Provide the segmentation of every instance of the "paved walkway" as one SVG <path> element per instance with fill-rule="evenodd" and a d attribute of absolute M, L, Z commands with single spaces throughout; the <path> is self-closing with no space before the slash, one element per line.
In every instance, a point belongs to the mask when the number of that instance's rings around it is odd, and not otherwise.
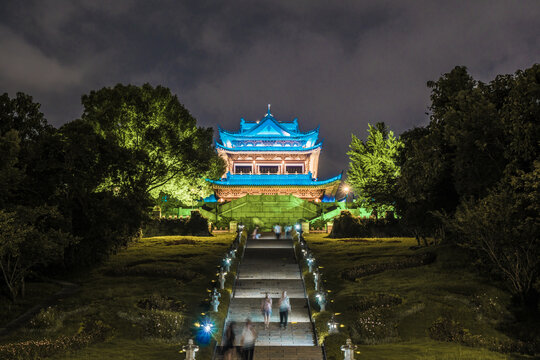
<path fill-rule="evenodd" d="M 254 358 L 258 360 L 291 359 L 322 360 L 322 349 L 316 345 L 299 267 L 294 255 L 293 243 L 291 239 L 276 240 L 273 235 L 264 235 L 258 240 L 252 239 L 248 240 L 244 256 L 240 263 L 235 291 L 229 307 L 228 321 L 236 321 L 237 341 L 240 337 L 244 321 L 249 318 L 253 321 L 258 333 Z M 289 315 L 289 324 L 286 329 L 279 329 L 279 317 L 278 302 L 283 290 L 287 291 L 290 298 L 292 311 Z M 267 291 L 273 299 L 273 311 L 269 329 L 264 329 L 264 325 L 261 310 L 261 302 Z"/>

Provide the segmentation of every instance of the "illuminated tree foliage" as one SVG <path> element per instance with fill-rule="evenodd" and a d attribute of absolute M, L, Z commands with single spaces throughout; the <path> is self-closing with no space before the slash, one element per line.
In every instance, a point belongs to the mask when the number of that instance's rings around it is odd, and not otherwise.
<path fill-rule="evenodd" d="M 377 123 L 375 126 L 369 125 L 367 141 L 363 142 L 353 134 L 348 154 L 350 159 L 348 174 L 348 180 L 354 189 L 356 194 L 360 199 L 364 207 L 374 212 L 376 216 L 384 215 L 385 212 L 393 210 L 394 202 L 394 190 L 396 180 L 400 173 L 400 169 L 397 163 L 399 152 L 403 145 L 401 141 L 394 136 L 393 132 L 388 129 L 384 123 Z"/>
<path fill-rule="evenodd" d="M 156 198 L 160 192 L 165 192 L 182 201 L 189 201 L 208 190 L 202 176 L 209 175 L 222 165 L 217 158 L 212 142 L 213 132 L 211 128 L 196 127 L 196 121 L 169 89 L 161 86 L 153 87 L 148 84 L 140 86 L 118 84 L 113 88 L 104 88 L 83 96 L 82 101 L 84 108 L 82 119 L 94 126 L 95 131 L 118 146 L 129 151 L 129 157 L 125 160 L 129 166 L 129 170 L 109 179 L 104 186 L 145 192 Z"/>

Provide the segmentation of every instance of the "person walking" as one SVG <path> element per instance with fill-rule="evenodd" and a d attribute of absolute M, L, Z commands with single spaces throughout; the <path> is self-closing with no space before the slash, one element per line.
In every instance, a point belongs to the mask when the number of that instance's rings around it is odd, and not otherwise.
<path fill-rule="evenodd" d="M 258 234 L 259 226 L 256 226 L 254 230 L 253 229 L 252 238 L 255 239 L 260 239 L 261 235 L 259 232 Z"/>
<path fill-rule="evenodd" d="M 225 332 L 225 343 L 223 347 L 223 351 L 224 357 L 225 360 L 232 360 L 232 356 L 235 350 L 235 331 L 234 333 L 235 322 L 231 321 L 228 326 Z"/>
<path fill-rule="evenodd" d="M 279 301 L 280 325 L 280 327 L 286 328 L 287 326 L 288 319 L 288 315 L 291 310 L 290 300 L 288 296 L 286 291 L 283 291 L 281 297 Z"/>
<path fill-rule="evenodd" d="M 279 240 L 281 235 L 281 226 L 278 224 L 277 223 L 274 227 L 274 232 L 277 240 Z"/>
<path fill-rule="evenodd" d="M 242 358 L 245 360 L 253 360 L 254 349 L 255 343 L 257 337 L 257 333 L 253 326 L 251 320 L 246 318 L 246 323 L 242 333 L 240 346 L 242 347 Z"/>
<path fill-rule="evenodd" d="M 261 306 L 261 310 L 263 315 L 264 321 L 265 329 L 268 329 L 269 327 L 270 318 L 272 313 L 272 300 L 269 296 L 268 292 L 267 292 L 264 299 L 263 300 Z"/>

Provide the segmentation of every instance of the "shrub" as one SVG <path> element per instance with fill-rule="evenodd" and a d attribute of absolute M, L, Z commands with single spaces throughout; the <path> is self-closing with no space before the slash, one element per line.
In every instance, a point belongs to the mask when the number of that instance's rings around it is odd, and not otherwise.
<path fill-rule="evenodd" d="M 442 317 L 440 317 L 429 327 L 428 331 L 431 338 L 438 341 L 463 343 L 466 335 L 470 335 L 468 330 L 464 329 L 459 322 Z"/>
<path fill-rule="evenodd" d="M 53 331 L 58 329 L 62 326 L 63 322 L 63 315 L 56 309 L 58 308 L 49 307 L 45 309 L 41 309 L 39 313 L 30 321 L 30 324 L 33 329 L 40 330 L 46 330 Z"/>
<path fill-rule="evenodd" d="M 426 265 L 433 263 L 436 258 L 436 254 L 431 252 L 425 252 L 423 253 L 417 254 L 410 256 L 406 256 L 382 263 L 363 264 L 343 270 L 341 274 L 342 278 L 353 281 L 357 278 L 375 274 L 388 270 L 395 270 Z"/>
<path fill-rule="evenodd" d="M 151 310 L 141 314 L 141 322 L 144 332 L 147 337 L 171 340 L 180 337 L 183 331 L 182 327 L 184 320 L 182 315 L 176 312 L 159 310 Z"/>
<path fill-rule="evenodd" d="M 518 353 L 530 355 L 536 355 L 540 353 L 540 340 L 525 342 L 519 340 L 507 339 L 499 339 L 491 337 L 487 337 L 480 335 L 473 335 L 458 322 L 444 317 L 439 317 L 428 329 L 429 335 L 432 339 L 447 342 L 454 342 L 473 347 L 483 347 L 493 351 L 504 353 Z"/>
<path fill-rule="evenodd" d="M 86 323 L 82 323 L 78 332 L 72 336 L 62 336 L 56 339 L 31 340 L 23 342 L 0 345 L 0 359 L 9 360 L 21 360 L 42 359 L 58 353 L 80 349 L 94 343 L 105 341 L 111 333 L 111 327 L 100 321 L 94 321 Z"/>
<path fill-rule="evenodd" d="M 155 265 L 151 266 L 137 266 L 133 267 L 119 266 L 113 266 L 105 270 L 104 274 L 108 276 L 144 276 L 149 277 L 172 278 L 187 281 L 191 281 L 197 277 L 197 273 L 187 269 L 183 269 L 179 267 L 170 267 Z"/>
<path fill-rule="evenodd" d="M 186 310 L 186 305 L 181 300 L 177 300 L 173 298 L 169 297 L 162 296 L 158 294 L 153 294 L 149 297 L 141 300 L 137 302 L 137 306 L 142 309 L 149 310 L 163 310 L 179 312 Z"/>
<path fill-rule="evenodd" d="M 398 220 L 390 218 L 391 219 L 362 219 L 352 215 L 350 211 L 344 210 L 334 220 L 332 231 L 329 237 L 334 238 L 361 237 L 396 237 L 407 236 L 408 234 Z"/>
<path fill-rule="evenodd" d="M 393 306 L 402 304 L 402 299 L 399 295 L 383 293 L 375 293 L 368 296 L 359 297 L 353 300 L 351 306 L 350 304 L 349 309 L 360 312 L 366 311 L 372 307 Z"/>
<path fill-rule="evenodd" d="M 362 344 L 375 344 L 392 342 L 398 339 L 397 325 L 390 311 L 386 305 L 382 307 L 373 307 L 359 314 L 359 317 L 354 322 L 352 326 L 353 337 L 355 342 Z"/>
<path fill-rule="evenodd" d="M 153 219 L 148 221 L 145 225 L 143 232 L 145 236 L 156 236 L 179 235 L 210 236 L 208 229 L 208 220 L 201 215 L 199 211 L 192 211 L 190 218 L 180 218 L 176 219 L 168 218 Z"/>

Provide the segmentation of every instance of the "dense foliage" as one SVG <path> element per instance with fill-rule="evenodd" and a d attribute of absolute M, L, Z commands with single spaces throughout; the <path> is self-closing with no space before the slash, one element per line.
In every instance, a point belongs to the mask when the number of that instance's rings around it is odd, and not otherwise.
<path fill-rule="evenodd" d="M 539 182 L 538 165 L 540 158 L 540 65 L 534 65 L 529 69 L 510 75 L 498 76 L 488 84 L 474 80 L 464 67 L 456 67 L 437 81 L 427 83 L 432 90 L 430 123 L 425 127 L 412 129 L 401 136 L 405 145 L 400 157 L 401 175 L 397 181 L 397 208 L 405 223 L 420 237 L 432 236 L 442 238 L 450 234 L 452 239 L 476 252 L 477 257 L 483 264 L 506 280 L 510 289 L 523 304 L 528 304 L 531 309 L 537 310 L 538 293 L 533 284 L 537 283 L 540 270 L 540 241 L 539 236 L 540 212 L 538 186 Z"/>
<path fill-rule="evenodd" d="M 19 92 L 14 99 L 5 94 L 0 97 L 0 235 L 0 268 L 2 272 L 2 289 L 14 300 L 23 293 L 25 279 L 46 269 L 62 268 L 94 264 L 125 246 L 138 234 L 158 193 L 168 190 L 186 203 L 205 194 L 203 176 L 211 176 L 222 171 L 222 164 L 212 148 L 212 129 L 196 127 L 196 121 L 169 90 L 162 87 L 118 85 L 113 88 L 103 88 L 82 97 L 84 110 L 81 118 L 68 123 L 57 129 L 49 125 L 32 97 Z M 205 226 L 198 218 L 190 221 L 199 229 Z"/>
<path fill-rule="evenodd" d="M 368 137 L 366 141 L 362 141 L 353 134 L 349 153 L 350 163 L 348 173 L 348 181 L 352 186 L 363 207 L 373 212 L 376 217 L 382 216 L 389 211 L 393 211 L 395 203 L 394 196 L 396 180 L 400 173 L 400 169 L 397 162 L 400 150 L 403 145 L 401 141 L 397 139 L 384 123 L 377 123 L 375 126 L 369 125 L 368 132 Z"/>

